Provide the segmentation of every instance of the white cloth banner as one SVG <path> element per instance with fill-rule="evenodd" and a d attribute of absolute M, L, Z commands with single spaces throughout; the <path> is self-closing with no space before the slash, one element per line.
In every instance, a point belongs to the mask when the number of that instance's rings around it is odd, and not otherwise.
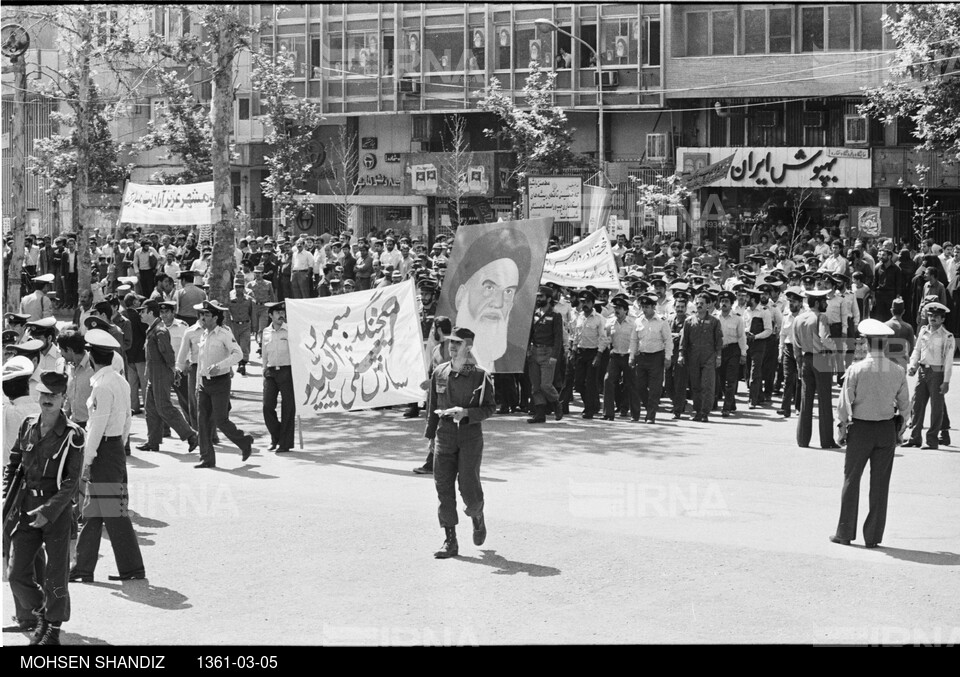
<path fill-rule="evenodd" d="M 589 235 L 580 242 L 556 252 L 547 254 L 541 279 L 544 284 L 550 282 L 569 287 L 583 287 L 589 285 L 602 289 L 621 289 L 617 269 L 606 226 Z"/>
<path fill-rule="evenodd" d="M 303 418 L 313 418 L 325 412 L 349 411 L 421 401 L 425 394 L 420 385 L 427 379 L 414 283 L 410 280 L 389 287 L 313 299 L 286 299 L 292 373 L 297 414 Z"/>
<path fill-rule="evenodd" d="M 156 225 L 207 225 L 215 223 L 215 215 L 214 182 L 179 185 L 147 185 L 127 183 L 123 197 L 120 218 L 120 223 Z"/>

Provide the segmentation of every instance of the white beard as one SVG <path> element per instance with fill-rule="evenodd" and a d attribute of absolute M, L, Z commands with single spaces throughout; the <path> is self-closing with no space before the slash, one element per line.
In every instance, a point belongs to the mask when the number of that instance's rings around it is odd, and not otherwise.
<path fill-rule="evenodd" d="M 473 317 L 465 304 L 458 313 L 456 320 L 456 326 L 470 328 L 476 335 L 473 343 L 472 352 L 479 366 L 488 371 L 492 370 L 495 361 L 504 355 L 507 350 L 508 342 L 508 322 L 504 320 L 491 321 L 487 320 L 479 320 Z"/>

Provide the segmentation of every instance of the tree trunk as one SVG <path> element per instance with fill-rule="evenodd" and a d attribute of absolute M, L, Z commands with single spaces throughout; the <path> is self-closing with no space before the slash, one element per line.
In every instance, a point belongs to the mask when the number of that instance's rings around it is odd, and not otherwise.
<path fill-rule="evenodd" d="M 11 231 L 13 242 L 5 288 L 6 300 L 5 306 L 8 312 L 18 312 L 21 293 L 21 272 L 23 267 L 25 232 L 26 208 L 24 174 L 25 170 L 24 144 L 25 138 L 23 133 L 25 125 L 25 96 L 27 84 L 25 58 L 21 56 L 13 59 L 15 87 L 13 117 L 10 142 L 12 151 L 11 180 L 11 196 L 12 210 Z"/>
<path fill-rule="evenodd" d="M 93 30 L 86 13 L 81 12 L 78 26 L 81 43 L 84 47 L 78 55 L 79 74 L 76 125 L 78 168 L 76 183 L 76 200 L 80 203 L 74 206 L 74 212 L 79 215 L 79 220 L 74 224 L 77 240 L 77 248 L 76 263 L 78 275 L 78 283 L 77 294 L 90 288 L 91 272 L 88 219 L 89 213 L 89 184 L 91 111 L 89 102 L 90 86 L 90 73 L 89 50 L 93 43 Z"/>
<path fill-rule="evenodd" d="M 234 255 L 235 248 L 229 146 L 232 133 L 233 108 L 232 93 L 234 46 L 231 41 L 226 27 L 222 24 L 216 35 L 216 65 L 213 84 L 213 100 L 211 109 L 212 127 L 212 160 L 215 212 L 217 220 L 212 230 L 213 248 L 211 260 L 211 272 L 209 280 L 208 297 L 225 304 L 228 300 L 236 265 Z"/>

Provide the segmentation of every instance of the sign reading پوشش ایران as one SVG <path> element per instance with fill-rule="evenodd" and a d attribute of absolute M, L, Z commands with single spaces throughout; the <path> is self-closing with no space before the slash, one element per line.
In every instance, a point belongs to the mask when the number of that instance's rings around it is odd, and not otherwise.
<path fill-rule="evenodd" d="M 422 401 L 427 376 L 415 288 L 412 279 L 382 288 L 313 299 L 286 299 L 290 353 L 297 416 L 310 419 L 326 412 L 352 411 Z"/>
<path fill-rule="evenodd" d="M 148 185 L 127 183 L 122 200 L 120 219 L 120 223 L 159 225 L 210 225 L 216 222 L 215 212 L 214 183 L 210 181 L 196 184 L 174 185 Z"/>
<path fill-rule="evenodd" d="M 677 148 L 678 158 L 683 158 L 685 154 L 707 151 L 712 155 L 723 157 L 725 163 L 730 155 L 734 156 L 728 170 L 722 176 L 713 178 L 708 185 L 721 187 L 842 188 L 870 188 L 872 184 L 872 162 L 868 150 L 828 147 L 750 147 L 740 148 L 728 147 L 686 148 Z"/>
<path fill-rule="evenodd" d="M 575 222 L 579 223 L 582 219 L 582 206 L 583 194 L 582 179 L 578 177 L 547 176 L 527 177 L 527 197 L 529 209 L 528 219 L 550 217 L 557 221 Z"/>
<path fill-rule="evenodd" d="M 602 289 L 620 290 L 620 285 L 616 262 L 613 254 L 607 229 L 603 227 L 595 231 L 579 242 L 563 249 L 547 254 L 541 279 L 542 283 L 553 283 L 569 287 L 583 287 L 589 285 Z"/>

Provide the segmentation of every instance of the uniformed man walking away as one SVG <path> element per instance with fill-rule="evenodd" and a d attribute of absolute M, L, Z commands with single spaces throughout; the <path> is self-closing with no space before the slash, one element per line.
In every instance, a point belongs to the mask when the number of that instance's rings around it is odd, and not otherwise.
<path fill-rule="evenodd" d="M 87 404 L 89 415 L 83 460 L 84 476 L 88 478 L 83 513 L 84 523 L 80 531 L 77 547 L 76 563 L 70 574 L 70 581 L 92 582 L 98 559 L 103 527 L 107 530 L 119 574 L 109 580 L 133 580 L 145 578 L 144 564 L 135 532 L 128 514 L 127 471 L 124 444 L 130 430 L 129 385 L 111 366 L 114 349 L 119 346 L 115 339 L 101 330 L 89 330 L 85 337 L 88 353 L 96 372 L 91 378 L 92 391 Z"/>
<path fill-rule="evenodd" d="M 909 376 L 919 375 L 913 398 L 910 440 L 902 446 L 909 447 L 920 447 L 927 402 L 931 403 L 931 416 L 924 449 L 938 449 L 938 435 L 943 427 L 945 408 L 944 397 L 949 389 L 955 346 L 955 338 L 944 326 L 945 315 L 949 312 L 947 307 L 937 301 L 924 305 L 929 323 L 920 329 L 909 363 Z"/>
<path fill-rule="evenodd" d="M 244 433 L 229 419 L 232 367 L 242 360 L 242 352 L 231 330 L 222 326 L 226 309 L 215 301 L 207 301 L 197 305 L 199 321 L 204 328 L 199 344 L 197 377 L 198 381 L 198 415 L 201 462 L 194 468 L 213 468 L 216 464 L 212 437 L 215 430 L 219 429 L 241 450 L 243 462 L 247 460 L 252 452 L 253 436 Z"/>
<path fill-rule="evenodd" d="M 877 320 L 868 319 L 859 323 L 857 330 L 869 343 L 869 352 L 865 358 L 853 364 L 846 371 L 837 406 L 839 438 L 847 441 L 840 517 L 836 532 L 830 539 L 834 543 L 849 545 L 856 537 L 860 481 L 868 459 L 870 464 L 869 513 L 863 527 L 865 547 L 874 548 L 881 544 L 885 525 L 891 474 L 898 434 L 904 428 L 903 415 L 910 404 L 905 370 L 885 357 L 882 342 L 884 337 L 893 336 L 893 330 Z"/>
<path fill-rule="evenodd" d="M 434 474 L 439 503 L 438 513 L 440 525 L 445 529 L 445 542 L 435 556 L 440 559 L 454 557 L 459 553 L 456 532 L 457 522 L 455 484 L 458 479 L 461 496 L 465 504 L 465 512 L 473 521 L 473 543 L 478 546 L 484 543 L 487 531 L 484 516 L 484 502 L 480 479 L 480 468 L 483 446 L 482 421 L 495 412 L 495 396 L 492 378 L 478 366 L 471 352 L 474 336 L 472 330 L 457 327 L 449 337 L 451 360 L 439 366 L 432 375 L 428 397 L 428 424 L 425 437 L 436 440 L 436 451 L 434 461 Z"/>
<path fill-rule="evenodd" d="M 22 630 L 34 629 L 30 645 L 59 645 L 61 624 L 70 619 L 70 600 L 68 588 L 71 529 L 73 521 L 73 503 L 77 495 L 83 460 L 84 430 L 66 418 L 62 411 L 67 385 L 67 375 L 55 372 L 43 372 L 38 387 L 40 415 L 26 418 L 21 427 L 4 474 L 4 537 L 12 540 L 8 573 L 15 604 L 18 624 Z M 42 582 L 35 579 L 35 563 L 41 547 L 45 549 L 47 559 Z"/>
<path fill-rule="evenodd" d="M 251 340 L 251 331 L 254 314 L 254 302 L 246 294 L 243 274 L 238 272 L 235 281 L 235 286 L 230 295 L 227 308 L 229 312 L 230 327 L 241 350 L 242 356 L 237 368 L 237 372 L 242 375 L 246 375 L 245 367 L 249 359 Z"/>
<path fill-rule="evenodd" d="M 266 304 L 270 323 L 262 332 L 263 379 L 263 414 L 265 423 L 271 438 L 270 450 L 279 453 L 289 452 L 293 448 L 295 428 L 295 406 L 288 331 L 285 321 L 285 302 L 271 302 Z M 278 394 L 281 398 L 281 415 L 278 420 L 276 411 Z"/>
<path fill-rule="evenodd" d="M 800 351 L 799 362 L 802 386 L 801 397 L 801 408 L 797 426 L 797 445 L 803 448 L 809 447 L 812 430 L 813 404 L 815 395 L 818 402 L 818 414 L 821 449 L 839 448 L 833 437 L 832 379 L 834 360 L 830 345 L 830 330 L 826 322 L 827 290 L 809 290 L 804 293 L 808 301 L 809 311 L 799 315 L 793 322 L 791 339 L 795 349 Z"/>
<path fill-rule="evenodd" d="M 536 297 L 536 307 L 531 326 L 530 340 L 527 359 L 533 415 L 527 422 L 532 424 L 545 422 L 548 409 L 552 409 L 556 420 L 561 420 L 563 415 L 559 393 L 554 384 L 555 372 L 564 348 L 563 329 L 563 320 L 559 313 L 554 311 L 553 290 L 546 286 L 541 286 Z"/>

